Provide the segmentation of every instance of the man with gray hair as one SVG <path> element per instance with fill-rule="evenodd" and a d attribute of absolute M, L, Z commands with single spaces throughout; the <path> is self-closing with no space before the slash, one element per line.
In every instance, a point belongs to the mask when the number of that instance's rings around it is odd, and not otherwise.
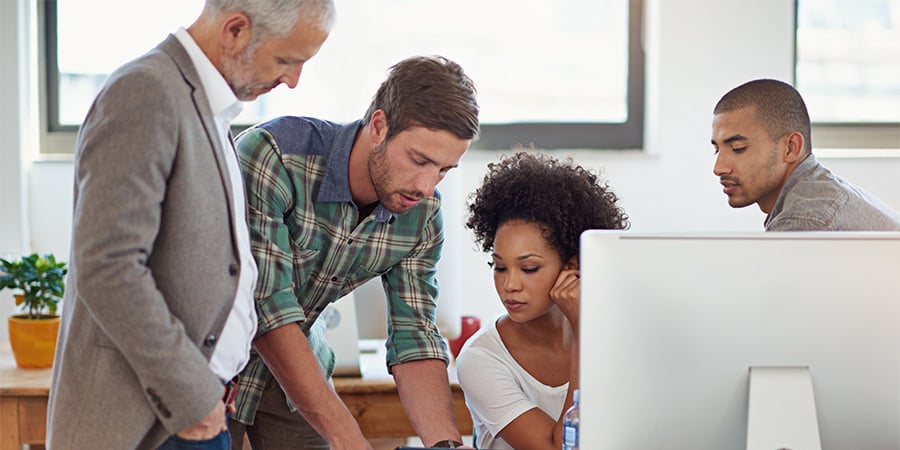
<path fill-rule="evenodd" d="M 246 365 L 257 324 L 253 293 L 258 270 L 251 252 L 243 182 L 230 134 L 231 121 L 242 111 L 241 101 L 249 101 L 281 84 L 295 88 L 305 62 L 316 54 L 331 30 L 335 12 L 332 0 L 208 0 L 200 16 L 188 29 L 181 28 L 151 51 L 114 71 L 96 97 L 80 130 L 75 151 L 74 210 L 70 267 L 52 376 L 47 428 L 47 448 L 70 449 L 230 449 L 225 411 L 234 411 L 231 379 Z"/>
<path fill-rule="evenodd" d="M 818 162 L 812 152 L 809 114 L 801 95 L 790 84 L 770 79 L 760 79 L 748 82 L 731 90 L 722 97 L 715 107 L 711 142 L 717 155 L 714 170 L 732 207 L 741 208 L 755 203 L 766 215 L 765 231 L 900 231 L 900 214 L 870 193 L 837 176 Z"/>

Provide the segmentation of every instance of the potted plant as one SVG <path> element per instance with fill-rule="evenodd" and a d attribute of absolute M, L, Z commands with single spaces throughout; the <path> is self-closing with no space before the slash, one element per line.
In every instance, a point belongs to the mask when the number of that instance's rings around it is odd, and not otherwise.
<path fill-rule="evenodd" d="M 56 312 L 58 303 L 64 294 L 65 275 L 67 271 L 65 262 L 57 262 L 52 254 L 44 255 L 32 254 L 16 260 L 8 260 L 0 258 L 0 290 L 10 289 L 15 291 L 15 300 L 22 312 L 8 318 L 8 325 L 10 342 L 17 365 L 23 368 L 47 368 L 52 365 L 60 319 Z"/>

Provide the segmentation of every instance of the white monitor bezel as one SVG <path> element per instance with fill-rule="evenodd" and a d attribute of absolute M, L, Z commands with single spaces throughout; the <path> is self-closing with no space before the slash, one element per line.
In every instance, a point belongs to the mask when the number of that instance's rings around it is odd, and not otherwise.
<path fill-rule="evenodd" d="M 823 448 L 900 448 L 900 233 L 644 233 L 592 230 L 582 236 L 581 258 L 582 284 L 581 348 L 582 446 L 589 449 L 666 448 L 716 449 L 743 448 L 746 438 L 747 370 L 750 365 L 809 365 L 812 371 Z"/>

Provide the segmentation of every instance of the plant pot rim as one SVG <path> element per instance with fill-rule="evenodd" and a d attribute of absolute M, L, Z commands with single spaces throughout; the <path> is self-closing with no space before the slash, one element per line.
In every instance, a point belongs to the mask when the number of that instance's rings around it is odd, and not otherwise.
<path fill-rule="evenodd" d="M 41 314 L 36 318 L 30 318 L 28 313 L 23 314 L 17 314 L 9 316 L 9 321 L 51 321 L 60 319 L 60 315 Z"/>

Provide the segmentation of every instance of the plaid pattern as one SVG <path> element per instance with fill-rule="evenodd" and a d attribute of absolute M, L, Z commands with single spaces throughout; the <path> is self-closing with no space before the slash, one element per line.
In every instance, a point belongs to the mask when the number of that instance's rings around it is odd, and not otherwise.
<path fill-rule="evenodd" d="M 435 324 L 436 299 L 438 292 L 436 267 L 444 240 L 439 196 L 424 199 L 415 209 L 403 215 L 394 215 L 380 205 L 369 215 L 360 221 L 358 210 L 351 200 L 347 170 L 350 150 L 361 122 L 341 125 L 309 118 L 282 117 L 247 130 L 238 137 L 236 144 L 247 189 L 252 250 L 259 268 L 259 276 L 254 295 L 259 318 L 258 335 L 286 324 L 298 322 L 308 337 L 325 375 L 330 376 L 334 367 L 334 355 L 323 336 L 324 324 L 316 320 L 325 307 L 372 278 L 381 276 L 386 293 L 388 313 L 387 363 L 389 367 L 398 363 L 423 359 L 441 359 L 448 362 L 446 346 Z M 258 354 L 252 351 L 249 363 L 240 376 L 235 419 L 251 425 L 264 388 L 271 375 Z"/>

